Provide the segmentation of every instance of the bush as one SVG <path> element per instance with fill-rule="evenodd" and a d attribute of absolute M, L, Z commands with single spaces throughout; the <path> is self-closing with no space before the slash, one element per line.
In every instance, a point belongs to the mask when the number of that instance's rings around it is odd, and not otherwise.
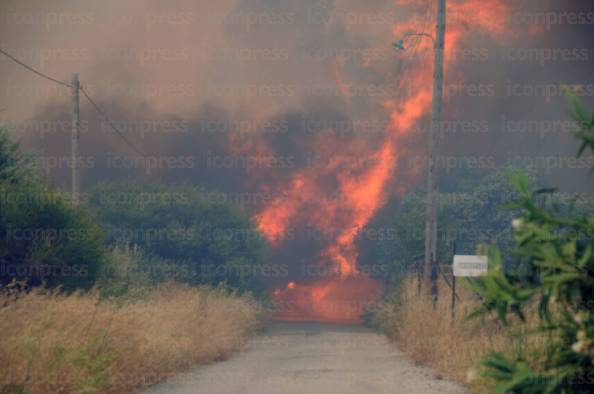
<path fill-rule="evenodd" d="M 171 268 L 171 261 L 176 263 L 175 272 L 166 274 L 158 270 L 153 270 L 154 280 L 159 280 L 158 275 L 193 284 L 217 284 L 221 282 L 242 290 L 262 289 L 259 267 L 264 260 L 265 242 L 247 215 L 229 204 L 208 201 L 202 188 L 188 185 L 167 186 L 155 183 L 102 183 L 91 193 L 90 202 L 107 233 L 109 242 L 114 245 L 127 244 L 140 247 L 149 255 L 168 262 L 167 267 Z"/>
<path fill-rule="evenodd" d="M 462 384 L 472 383 L 471 392 L 485 392 L 494 385 L 484 384 L 491 382 L 479 381 L 468 382 L 475 372 L 474 366 L 479 359 L 488 355 L 490 348 L 506 353 L 514 353 L 521 349 L 534 348 L 543 344 L 545 337 L 532 337 L 528 342 L 523 334 L 527 331 L 516 321 L 510 324 L 509 330 L 502 330 L 500 324 L 494 319 L 467 321 L 466 315 L 479 305 L 480 301 L 467 286 L 459 286 L 457 290 L 458 300 L 456 304 L 456 314 L 452 316 L 449 286 L 441 279 L 438 284 L 442 295 L 435 306 L 431 298 L 419 295 L 416 278 L 408 277 L 403 282 L 398 292 L 387 297 L 377 305 L 373 312 L 373 325 L 397 343 L 398 347 L 416 362 L 426 365 L 447 376 L 447 378 Z M 531 313 L 528 319 L 530 328 L 536 325 L 535 313 Z"/>
<path fill-rule="evenodd" d="M 101 229 L 93 221 L 89 211 L 74 206 L 59 192 L 40 184 L 28 184 L 12 185 L 0 184 L 0 260 L 2 269 L 0 277 L 2 283 L 7 284 L 14 279 L 27 281 L 29 285 L 35 286 L 45 283 L 50 287 L 61 286 L 68 291 L 78 288 L 90 288 L 94 283 L 103 260 L 104 247 Z"/>
<path fill-rule="evenodd" d="M 74 206 L 63 193 L 42 183 L 26 165 L 26 161 L 21 155 L 17 144 L 11 142 L 4 130 L 0 134 L 0 284 L 6 284 L 14 280 L 25 281 L 33 287 L 44 283 L 52 287 L 60 286 L 68 291 L 78 288 L 90 288 L 94 283 L 103 260 L 104 247 L 102 231 L 94 222 L 88 210 Z"/>
<path fill-rule="evenodd" d="M 512 357 L 496 352 L 483 361 L 484 376 L 495 380 L 498 384 L 495 392 L 534 393 L 591 393 L 594 373 L 594 218 L 591 211 L 586 215 L 559 209 L 550 202 L 551 189 L 532 191 L 524 174 L 511 174 L 510 178 L 521 197 L 511 207 L 522 210 L 520 216 L 514 220 L 516 246 L 514 251 L 526 269 L 522 272 L 502 270 L 501 259 L 496 249 L 490 249 L 490 260 L 495 268 L 485 277 L 475 283 L 474 288 L 484 299 L 482 306 L 475 311 L 474 316 L 494 312 L 503 324 L 508 325 L 509 314 L 525 321 L 526 310 L 534 306 L 538 308 L 540 324 L 533 334 L 547 336 L 547 341 L 539 351 L 521 353 Z M 582 154 L 586 147 L 594 148 L 594 119 L 587 117 L 580 105 L 574 102 L 575 116 L 583 127 L 578 136 L 583 143 L 578 155 Z"/>
<path fill-rule="evenodd" d="M 156 256 L 148 254 L 137 245 L 127 245 L 117 245 L 110 249 L 102 266 L 97 285 L 103 297 L 111 297 L 136 299 L 143 296 L 162 283 L 171 282 L 182 282 L 197 283 L 200 278 L 194 277 L 177 262 L 165 260 Z"/>
<path fill-rule="evenodd" d="M 7 128 L 0 127 L 0 183 L 5 184 L 16 184 L 35 177 L 35 173 L 31 170 L 33 168 L 31 159 L 23 155 L 20 150 L 19 144 L 11 139 Z"/>

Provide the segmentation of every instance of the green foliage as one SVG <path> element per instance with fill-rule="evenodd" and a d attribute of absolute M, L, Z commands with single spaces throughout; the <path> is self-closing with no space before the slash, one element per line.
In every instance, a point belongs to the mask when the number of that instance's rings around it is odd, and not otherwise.
<path fill-rule="evenodd" d="M 513 243 L 513 234 L 509 227 L 514 212 L 499 209 L 506 203 L 513 199 L 516 194 L 505 178 L 505 171 L 493 171 L 482 178 L 461 184 L 458 192 L 440 192 L 437 197 L 438 207 L 438 219 L 437 254 L 442 260 L 442 264 L 451 262 L 455 242 L 458 254 L 474 254 L 478 243 L 496 243 L 504 248 Z M 426 193 L 410 193 L 401 198 L 392 200 L 361 233 L 361 237 L 359 265 L 374 274 L 373 268 L 378 266 L 383 269 L 376 269 L 378 278 L 385 279 L 392 285 L 397 285 L 398 281 L 423 261 L 424 255 Z M 375 229 L 377 234 L 385 234 L 385 236 L 372 238 L 367 236 L 373 234 L 370 229 Z"/>
<path fill-rule="evenodd" d="M 35 177 L 33 170 L 31 158 L 26 157 L 22 154 L 18 143 L 12 141 L 7 128 L 0 126 L 0 183 L 5 184 L 16 184 Z"/>
<path fill-rule="evenodd" d="M 577 97 L 574 94 L 568 93 L 569 101 L 572 109 L 571 114 L 574 119 L 580 124 L 580 130 L 575 134 L 582 142 L 577 155 L 581 155 L 587 147 L 594 151 L 594 114 L 589 116 Z"/>
<path fill-rule="evenodd" d="M 528 178 L 520 173 L 513 173 L 508 176 L 519 194 L 519 199 L 508 207 L 521 211 L 514 223 L 516 245 L 514 251 L 525 270 L 502 270 L 500 255 L 492 247 L 490 251 L 490 263 L 495 265 L 488 275 L 473 283 L 474 290 L 483 298 L 483 305 L 474 312 L 473 316 L 495 313 L 503 324 L 507 325 L 510 315 L 514 315 L 521 321 L 525 321 L 527 308 L 537 308 L 540 325 L 531 335 L 543 335 L 548 339 L 541 353 L 524 352 L 512 358 L 495 353 L 482 362 L 485 376 L 499 382 L 494 392 L 537 393 L 590 393 L 594 379 L 594 255 L 594 218 L 591 210 L 587 215 L 577 213 L 574 207 L 563 209 L 556 205 L 550 189 L 531 191 Z M 585 147 L 594 148 L 588 138 L 593 128 L 592 121 L 586 119 L 580 106 L 575 107 L 583 122 L 588 122 L 578 136 L 584 143 L 578 157 Z"/>
<path fill-rule="evenodd" d="M 146 256 L 142 249 L 137 246 L 121 245 L 117 245 L 108 252 L 106 257 L 105 262 L 102 266 L 97 283 L 103 297 L 141 296 L 145 294 L 153 283 L 151 282 L 150 277 L 152 261 L 147 264 L 147 261 L 152 260 Z"/>
<path fill-rule="evenodd" d="M 477 183 L 464 185 L 461 193 L 454 193 L 454 198 L 447 200 L 446 205 L 448 213 L 445 219 L 439 222 L 443 224 L 451 222 L 453 236 L 447 233 L 447 226 L 445 231 L 448 240 L 456 241 L 458 254 L 476 254 L 476 245 L 484 243 L 497 244 L 501 249 L 505 250 L 513 244 L 513 234 L 510 228 L 509 224 L 514 215 L 513 211 L 503 209 L 506 204 L 517 197 L 517 193 L 507 180 L 506 173 L 511 169 L 501 169 L 489 173 Z M 531 185 L 535 180 L 535 174 L 527 175 L 527 180 Z M 446 260 L 449 264 L 453 255 L 449 254 Z"/>
<path fill-rule="evenodd" d="M 361 251 L 358 263 L 360 269 L 368 272 L 372 275 L 396 286 L 402 277 L 410 270 L 414 268 L 414 263 L 422 260 L 422 254 L 424 250 L 424 217 L 425 204 L 424 195 L 411 193 L 400 199 L 394 199 L 375 217 L 361 233 L 359 249 Z"/>
<path fill-rule="evenodd" d="M 265 242 L 247 215 L 235 207 L 228 204 L 210 201 L 202 189 L 188 185 L 165 185 L 154 183 L 105 183 L 97 186 L 91 195 L 90 201 L 108 235 L 109 242 L 115 245 L 128 245 L 140 247 L 146 251 L 141 269 L 148 272 L 149 280 L 158 282 L 172 279 L 192 284 L 217 284 L 224 282 L 233 287 L 244 290 L 262 290 L 259 266 L 264 262 Z"/>
<path fill-rule="evenodd" d="M 25 338 L 19 351 L 23 355 L 27 365 L 26 373 L 21 382 L 13 381 L 7 384 L 0 384 L 0 393 L 23 394 L 27 392 L 26 387 L 30 384 L 36 384 L 32 381 L 31 370 L 33 365 L 41 362 L 45 363 L 46 369 L 52 376 L 75 376 L 75 392 L 83 394 L 98 392 L 108 387 L 111 383 L 110 369 L 119 356 L 118 352 L 113 350 L 106 350 L 104 345 L 108 335 L 108 327 L 103 333 L 94 336 L 79 345 L 67 347 L 56 341 L 48 333 L 52 322 L 47 318 L 42 321 L 32 336 Z M 44 362 L 41 354 L 42 342 L 52 341 L 49 345 L 49 356 Z M 47 385 L 64 383 L 59 381 L 53 382 L 49 379 Z M 7 376 L 10 371 L 6 371 Z"/>
<path fill-rule="evenodd" d="M 18 144 L 11 143 L 6 132 L 2 131 L 0 135 L 0 284 L 7 284 L 14 280 L 25 281 L 30 285 L 35 286 L 44 283 L 52 287 L 60 286 L 68 291 L 80 288 L 90 288 L 96 279 L 103 257 L 104 249 L 102 232 L 99 226 L 95 224 L 89 211 L 83 208 L 75 207 L 63 193 L 46 185 L 32 174 L 18 148 Z"/>
<path fill-rule="evenodd" d="M 79 371 L 79 378 L 77 384 L 77 392 L 81 394 L 93 393 L 105 388 L 111 384 L 110 367 L 117 358 L 119 353 L 112 351 L 102 351 L 104 336 L 97 336 L 84 345 L 79 348 L 69 357 L 63 355 L 63 360 L 69 360 L 73 367 Z"/>
<path fill-rule="evenodd" d="M 0 184 L 0 261 L 2 268 L 0 279 L 5 285 L 14 279 L 27 281 L 29 285 L 35 286 L 44 283 L 51 287 L 61 286 L 68 291 L 78 288 L 90 288 L 96 279 L 103 257 L 104 250 L 102 230 L 93 221 L 89 212 L 84 209 L 75 207 L 58 191 L 41 184 L 27 183 L 14 185 Z"/>
<path fill-rule="evenodd" d="M 129 298 L 138 298 L 144 296 L 153 288 L 159 284 L 166 282 L 176 282 L 197 283 L 201 280 L 175 261 L 169 261 L 147 253 L 137 245 L 115 245 L 109 252 L 101 270 L 97 284 L 101 292 L 102 297 Z"/>
<path fill-rule="evenodd" d="M 110 386 L 111 382 L 110 368 L 118 357 L 118 352 L 112 350 L 108 351 L 104 350 L 105 335 L 97 335 L 81 345 L 76 347 L 68 348 L 57 342 L 52 343 L 49 349 L 50 355 L 46 362 L 47 371 L 54 376 L 74 375 L 76 378 L 75 383 L 76 393 L 87 394 L 98 392 Z M 29 351 L 27 357 L 28 363 L 38 362 L 39 352 L 39 345 L 35 344 L 33 351 Z M 15 391 L 25 393 L 28 378 L 27 376 L 25 382 L 17 383 L 12 383 L 10 386 L 23 391 Z M 1 388 L 3 390 L 8 386 L 5 386 Z"/>

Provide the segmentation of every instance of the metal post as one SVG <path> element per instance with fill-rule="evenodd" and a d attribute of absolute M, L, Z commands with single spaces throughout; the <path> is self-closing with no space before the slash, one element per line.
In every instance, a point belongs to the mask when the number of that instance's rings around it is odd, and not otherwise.
<path fill-rule="evenodd" d="M 456 277 L 453 273 L 453 268 L 452 271 L 452 282 L 451 309 L 451 317 L 453 323 L 455 321 L 456 309 Z M 453 256 L 457 255 L 456 254 L 456 241 L 454 241 L 453 246 Z"/>
<path fill-rule="evenodd" d="M 422 292 L 423 274 L 423 267 L 421 262 L 419 258 L 415 264 L 416 268 L 417 280 L 417 295 L 420 296 Z"/>
<path fill-rule="evenodd" d="M 440 133 L 441 123 L 441 114 L 443 90 L 443 57 L 445 42 L 446 12 L 446 0 L 438 0 L 438 6 L 435 47 L 434 68 L 434 76 L 432 110 L 432 115 L 429 142 L 428 162 L 427 199 L 425 233 L 425 274 L 427 277 L 425 282 L 429 284 L 429 292 L 435 308 L 438 296 L 438 267 L 436 254 L 437 244 L 437 224 L 436 189 L 437 185 L 436 150 L 437 137 Z"/>
<path fill-rule="evenodd" d="M 452 288 L 451 307 L 451 313 L 452 321 L 455 321 L 456 309 L 456 278 L 454 275 L 452 278 Z"/>
<path fill-rule="evenodd" d="M 80 84 L 79 83 L 79 76 L 75 72 L 72 79 L 72 114 L 71 137 L 71 186 L 72 200 L 75 205 L 78 205 L 80 193 L 80 176 L 78 166 L 78 151 L 80 135 L 80 116 L 79 93 Z"/>

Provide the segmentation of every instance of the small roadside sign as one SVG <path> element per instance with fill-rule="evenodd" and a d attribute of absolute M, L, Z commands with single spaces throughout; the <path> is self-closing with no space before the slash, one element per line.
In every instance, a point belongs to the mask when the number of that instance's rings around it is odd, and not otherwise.
<path fill-rule="evenodd" d="M 488 265 L 487 256 L 475 255 L 455 255 L 453 263 L 453 275 L 457 277 L 477 277 L 482 276 L 487 274 L 488 270 Z"/>

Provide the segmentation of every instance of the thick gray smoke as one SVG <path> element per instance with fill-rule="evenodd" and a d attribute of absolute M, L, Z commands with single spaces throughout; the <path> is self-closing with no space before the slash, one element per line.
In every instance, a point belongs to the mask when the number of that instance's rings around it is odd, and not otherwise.
<path fill-rule="evenodd" d="M 314 156 L 314 146 L 320 135 L 333 129 L 337 153 L 376 149 L 389 119 L 382 102 L 398 95 L 397 78 L 406 78 L 407 64 L 392 46 L 394 26 L 411 17 L 410 9 L 391 0 L 309 0 L 305 1 L 247 0 L 209 2 L 175 1 L 107 0 L 102 2 L 5 0 L 0 7 L 0 46 L 25 62 L 54 77 L 68 81 L 73 72 L 80 73 L 82 83 L 138 150 L 132 149 L 102 121 L 88 103 L 82 98 L 83 133 L 81 141 L 82 186 L 88 190 L 97 180 L 142 177 L 196 182 L 236 195 L 267 190 L 278 193 L 296 169 L 324 163 L 328 158 Z M 453 188 L 460 177 L 473 177 L 502 166 L 536 167 L 545 181 L 576 191 L 593 190 L 587 177 L 592 161 L 571 162 L 576 147 L 571 135 L 574 125 L 568 122 L 562 85 L 579 85 L 584 101 L 591 106 L 594 89 L 592 74 L 594 8 L 590 1 L 532 1 L 510 2 L 509 38 L 501 42 L 469 30 L 448 74 L 443 134 L 440 139 L 442 189 Z M 3 77 L 0 93 L 0 117 L 12 124 L 13 132 L 38 152 L 44 169 L 56 184 L 68 187 L 70 91 L 34 75 L 2 57 L 0 67 Z M 400 168 L 416 170 L 424 165 L 425 118 L 401 149 L 408 152 Z M 249 210 L 266 203 L 266 197 L 250 195 L 244 202 Z M 398 175 L 407 179 L 407 170 Z"/>

